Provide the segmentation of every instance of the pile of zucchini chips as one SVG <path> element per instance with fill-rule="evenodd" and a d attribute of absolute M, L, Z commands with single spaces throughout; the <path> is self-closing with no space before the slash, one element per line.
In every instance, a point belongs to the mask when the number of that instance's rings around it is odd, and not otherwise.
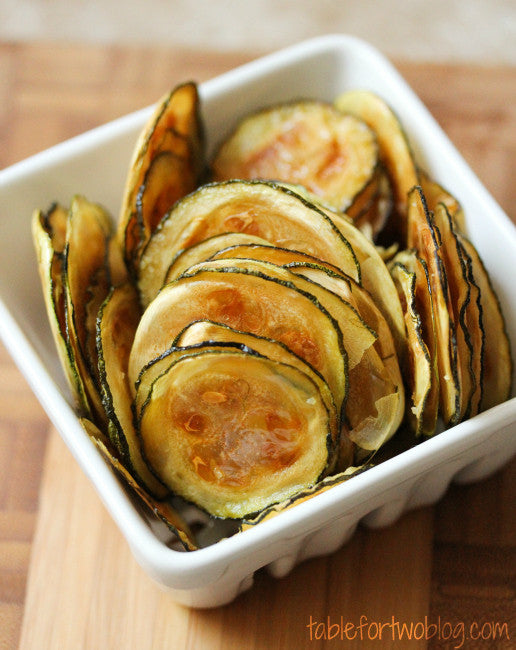
<path fill-rule="evenodd" d="M 103 207 L 78 194 L 66 208 L 57 203 L 33 214 L 32 229 L 46 305 L 59 356 L 74 396 L 81 423 L 105 457 L 149 508 L 171 528 L 188 551 L 199 545 L 175 504 L 190 503 L 213 518 L 235 521 L 235 531 L 253 525 L 372 466 L 398 431 L 414 444 L 507 399 L 511 389 L 511 356 L 500 305 L 479 255 L 465 232 L 465 220 L 459 202 L 417 165 L 401 124 L 385 100 L 368 91 L 346 91 L 332 103 L 305 99 L 267 108 L 245 117 L 208 160 L 198 87 L 193 81 L 176 87 L 161 101 L 138 138 L 130 165 L 117 224 Z"/>

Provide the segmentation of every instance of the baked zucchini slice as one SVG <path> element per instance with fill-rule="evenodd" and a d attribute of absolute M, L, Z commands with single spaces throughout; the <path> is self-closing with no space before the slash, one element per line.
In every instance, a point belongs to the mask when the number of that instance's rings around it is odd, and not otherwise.
<path fill-rule="evenodd" d="M 288 499 L 264 509 L 252 518 L 245 518 L 240 525 L 240 532 L 244 531 L 272 518 L 284 511 L 302 503 L 330 489 L 371 468 L 373 464 L 365 464 L 361 466 L 349 466 L 344 471 L 326 477 L 310 488 L 304 489 Z"/>
<path fill-rule="evenodd" d="M 294 273 L 289 269 L 269 262 L 249 259 L 222 259 L 203 262 L 189 269 L 184 275 L 194 274 L 200 270 L 209 270 L 222 271 L 234 269 L 259 273 L 283 282 L 292 283 L 299 289 L 305 293 L 313 296 L 317 301 L 337 322 L 342 333 L 343 343 L 348 359 L 348 366 L 350 370 L 358 364 L 366 351 L 373 345 L 377 338 L 376 332 L 370 328 L 360 316 L 354 307 L 340 296 L 316 282 L 313 282 L 302 276 Z M 290 345 L 294 344 L 290 340 Z"/>
<path fill-rule="evenodd" d="M 306 253 L 296 250 L 275 246 L 266 242 L 267 243 L 236 244 L 225 247 L 214 252 L 210 257 L 203 261 L 223 259 L 246 259 L 269 262 L 281 266 L 287 266 L 298 263 L 301 264 L 314 264 L 325 268 L 344 277 L 349 277 L 342 272 L 338 267 Z"/>
<path fill-rule="evenodd" d="M 333 438 L 337 444 L 340 434 L 340 418 L 336 408 L 335 401 L 327 383 L 319 372 L 299 356 L 282 343 L 259 335 L 240 331 L 223 324 L 205 320 L 191 323 L 180 333 L 174 342 L 174 346 L 184 347 L 203 344 L 220 343 L 236 343 L 247 347 L 272 360 L 297 367 L 308 376 L 317 386 L 330 416 L 330 424 Z"/>
<path fill-rule="evenodd" d="M 393 209 L 393 196 L 391 184 L 383 164 L 379 164 L 376 173 L 364 189 L 355 199 L 351 205 L 346 209 L 345 214 L 352 220 L 354 225 L 358 228 L 372 241 L 377 242 L 388 221 Z"/>
<path fill-rule="evenodd" d="M 241 518 L 291 496 L 303 488 L 315 484 L 328 470 L 332 447 L 328 413 L 316 385 L 297 368 L 246 352 L 213 351 L 182 357 L 155 380 L 140 413 L 139 428 L 144 454 L 153 470 L 172 491 L 217 517 Z"/>
<path fill-rule="evenodd" d="M 132 408 L 136 422 L 140 419 L 141 413 L 145 402 L 148 398 L 153 382 L 174 363 L 183 357 L 193 354 L 214 351 L 247 351 L 251 353 L 255 353 L 255 351 L 247 348 L 244 344 L 238 343 L 234 341 L 225 342 L 219 341 L 202 341 L 195 344 L 182 346 L 175 343 L 179 338 L 179 334 L 169 349 L 150 361 L 142 368 L 134 385 L 134 399 L 132 404 Z"/>
<path fill-rule="evenodd" d="M 31 223 L 32 237 L 36 252 L 39 274 L 42 286 L 44 302 L 52 334 L 56 347 L 59 359 L 72 394 L 75 405 L 82 414 L 90 414 L 90 408 L 81 374 L 73 347 L 68 337 L 66 319 L 65 296 L 63 282 L 63 254 L 66 238 L 67 210 L 58 204 L 53 204 L 46 213 L 40 210 L 34 211 Z"/>
<path fill-rule="evenodd" d="M 241 268 L 212 268 L 208 270 L 201 269 L 190 275 L 182 277 L 164 287 L 143 313 L 135 337 L 130 356 L 129 369 L 130 382 L 133 387 L 141 370 L 145 365 L 168 350 L 179 333 L 191 322 L 204 319 L 222 323 L 242 331 L 246 331 L 280 341 L 320 372 L 330 387 L 340 414 L 347 390 L 347 357 L 343 347 L 342 334 L 336 321 L 311 293 L 304 292 L 293 283 Z"/>
<path fill-rule="evenodd" d="M 175 509 L 167 501 L 158 501 L 148 494 L 127 470 L 110 448 L 109 443 L 95 424 L 86 418 L 79 418 L 80 423 L 99 451 L 104 459 L 117 475 L 130 489 L 132 494 L 136 496 L 145 507 L 149 511 L 166 525 L 171 532 L 176 535 L 185 550 L 190 551 L 198 549 L 194 536 L 187 523 Z"/>
<path fill-rule="evenodd" d="M 106 423 L 106 417 L 100 394 L 96 343 L 95 314 L 110 290 L 109 273 L 107 265 L 109 242 L 113 232 L 111 217 L 101 205 L 89 201 L 82 196 L 77 195 L 72 200 L 68 214 L 65 247 L 63 253 L 63 283 L 65 298 L 66 323 L 70 344 L 73 349 L 75 357 L 91 410 L 99 422 Z M 89 242 L 86 248 L 84 242 Z"/>
<path fill-rule="evenodd" d="M 167 271 L 163 285 L 173 281 L 183 273 L 187 268 L 210 258 L 216 253 L 221 250 L 238 245 L 261 244 L 267 244 L 266 240 L 256 236 L 244 233 L 233 232 L 212 236 L 193 245 L 178 253 L 171 263 Z"/>
<path fill-rule="evenodd" d="M 458 365 L 457 326 L 454 320 L 446 269 L 441 249 L 440 233 L 436 230 L 432 215 L 429 211 L 421 188 L 417 185 L 409 194 L 408 220 L 410 241 L 426 264 L 428 272 L 432 310 L 435 324 L 438 368 L 440 380 L 440 412 L 446 427 L 459 423 L 461 410 L 461 388 Z"/>
<path fill-rule="evenodd" d="M 344 210 L 349 207 L 375 174 L 378 160 L 378 149 L 375 136 L 364 122 L 350 115 L 344 115 L 329 103 L 307 100 L 267 108 L 246 117 L 219 149 L 212 163 L 213 178 L 217 181 L 233 179 L 266 179 L 302 185 L 336 209 Z"/>
<path fill-rule="evenodd" d="M 387 321 L 391 329 L 399 358 L 402 359 L 406 353 L 406 341 L 403 315 L 397 291 L 387 267 L 375 245 L 356 227 L 343 215 L 327 212 L 328 215 L 342 234 L 349 242 L 355 253 L 361 269 L 361 284 L 371 295 Z"/>
<path fill-rule="evenodd" d="M 109 241 L 112 234 L 112 223 L 109 215 L 102 206 L 91 202 L 81 196 L 75 196 L 72 200 L 68 217 L 67 233 L 64 251 L 64 263 L 63 268 L 69 321 L 68 325 L 75 335 L 83 357 L 87 360 L 91 374 L 96 366 L 95 329 L 90 330 L 91 319 L 87 319 L 87 311 L 94 311 L 94 307 L 90 302 L 94 297 L 99 307 L 109 291 L 109 276 L 106 262 L 108 258 Z"/>
<path fill-rule="evenodd" d="M 434 179 L 425 171 L 419 168 L 418 173 L 420 181 L 420 185 L 426 198 L 428 207 L 430 211 L 434 211 L 436 207 L 439 203 L 443 203 L 445 206 L 449 215 L 453 218 L 455 230 L 462 233 L 466 233 L 465 215 L 462 207 L 458 199 L 454 196 L 443 186 Z"/>
<path fill-rule="evenodd" d="M 140 310 L 137 290 L 128 283 L 112 290 L 100 308 L 97 321 L 97 341 L 99 368 L 103 405 L 108 418 L 108 432 L 109 438 L 120 459 L 139 483 L 145 486 L 154 497 L 163 498 L 168 494 L 166 488 L 156 480 L 155 476 L 151 473 L 141 455 L 140 445 L 134 424 L 132 405 L 132 392 L 128 382 L 128 362 L 131 348 L 140 317 Z"/>
<path fill-rule="evenodd" d="M 255 265 L 256 260 L 282 265 L 291 272 L 323 288 L 326 292 L 307 283 L 299 284 L 300 279 L 294 281 L 305 290 L 314 292 L 320 302 L 337 318 L 343 335 L 344 346 L 347 350 L 350 376 L 356 379 L 350 383 L 346 410 L 349 427 L 346 434 L 358 445 L 367 444 L 369 450 L 378 448 L 393 435 L 402 421 L 404 410 L 404 390 L 395 347 L 390 329 L 385 319 L 368 293 L 354 281 L 314 258 L 298 252 L 269 246 L 251 245 L 232 247 L 215 255 L 213 259 L 226 260 L 227 265 L 238 264 L 250 268 L 260 268 Z M 353 309 L 368 329 L 377 335 L 356 352 L 355 341 L 364 340 L 363 335 L 357 335 L 356 330 L 350 329 L 350 314 L 342 313 L 342 302 Z M 327 291 L 341 298 L 340 304 L 331 305 L 326 296 Z M 379 411 L 375 405 L 379 400 L 388 395 L 390 400 L 384 400 L 380 405 L 389 402 L 389 406 Z M 226 259 L 232 252 L 242 255 L 243 261 Z M 279 273 L 268 265 L 265 273 Z M 382 422 L 375 418 L 375 414 L 383 418 Z M 204 268 L 209 267 L 207 263 L 199 265 Z M 374 376 L 375 382 L 369 380 Z M 359 364 L 359 369 L 353 370 Z"/>
<path fill-rule="evenodd" d="M 513 363 L 511 352 L 510 342 L 507 332 L 504 317 L 498 297 L 489 276 L 488 272 L 472 242 L 462 234 L 459 234 L 459 239 L 471 261 L 471 268 L 474 281 L 480 292 L 480 300 L 485 337 L 482 370 L 483 393 L 481 400 L 480 410 L 486 410 L 510 398 L 512 387 Z"/>
<path fill-rule="evenodd" d="M 391 181 L 394 195 L 396 211 L 401 218 L 397 229 L 401 237 L 401 242 L 405 240 L 406 230 L 404 222 L 407 214 L 407 199 L 409 191 L 419 182 L 418 172 L 408 137 L 398 117 L 388 103 L 378 95 L 368 90 L 353 90 L 342 93 L 334 100 L 337 108 L 345 113 L 349 113 L 364 121 L 374 132 L 378 141 L 380 158 L 388 171 Z"/>
<path fill-rule="evenodd" d="M 415 436 L 432 436 L 435 432 L 437 424 L 439 397 L 439 378 L 437 370 L 435 335 L 431 302 L 424 262 L 412 251 L 407 250 L 399 253 L 391 263 L 390 270 L 399 292 L 404 312 L 407 333 L 408 353 L 403 372 L 411 398 L 407 405 L 407 419 Z"/>
<path fill-rule="evenodd" d="M 404 387 L 394 342 L 388 324 L 370 296 L 363 288 L 344 277 L 335 274 L 324 268 L 313 265 L 304 265 L 297 264 L 287 266 L 293 272 L 311 281 L 319 284 L 352 305 L 369 328 L 378 334 L 372 346 L 365 350 L 362 358 L 356 368 L 350 366 L 349 392 L 346 411 L 349 428 L 348 436 L 359 446 L 371 450 L 376 450 L 396 432 L 403 419 L 405 403 Z"/>
<path fill-rule="evenodd" d="M 279 246 L 301 250 L 338 266 L 355 279 L 360 280 L 360 269 L 355 254 L 349 243 L 324 212 L 287 188 L 271 183 L 256 181 L 229 181 L 222 183 L 205 185 L 176 204 L 161 222 L 143 252 L 140 262 L 138 281 L 142 304 L 146 306 L 154 297 L 162 285 L 171 262 L 179 252 L 211 236 L 227 232 L 241 232 L 253 235 Z"/>
<path fill-rule="evenodd" d="M 204 171 L 204 132 L 201 118 L 197 85 L 191 81 L 176 87 L 161 100 L 142 131 L 135 146 L 126 181 L 119 220 L 117 235 L 127 264 L 132 273 L 136 273 L 139 257 L 143 247 L 163 215 L 175 201 L 197 187 Z"/>
<path fill-rule="evenodd" d="M 185 327 L 175 339 L 172 346 L 160 356 L 150 361 L 141 371 L 135 385 L 136 391 L 132 407 L 136 418 L 138 420 L 154 380 L 182 357 L 200 352 L 213 351 L 241 351 L 258 354 L 279 362 L 296 367 L 310 378 L 318 388 L 328 413 L 333 444 L 336 449 L 339 442 L 340 430 L 340 418 L 331 392 L 326 382 L 317 371 L 282 343 L 246 332 L 238 331 L 221 324 L 208 321 L 196 321 Z"/>
<path fill-rule="evenodd" d="M 478 287 L 473 287 L 468 275 L 468 261 L 465 256 L 465 252 L 459 241 L 453 220 L 444 203 L 438 203 L 435 207 L 433 215 L 434 222 L 440 236 L 442 258 L 445 264 L 450 300 L 449 309 L 453 315 L 453 319 L 456 324 L 457 348 L 457 363 L 461 392 L 459 420 L 463 420 L 477 413 L 481 398 L 482 386 L 481 375 L 482 371 L 484 340 L 482 317 L 479 304 L 475 298 L 475 290 L 478 298 Z"/>
<path fill-rule="evenodd" d="M 205 270 L 210 269 L 239 268 L 263 273 L 283 281 L 291 281 L 302 291 L 312 294 L 317 300 L 336 320 L 342 333 L 343 345 L 348 357 L 349 380 L 343 429 L 344 436 L 342 440 L 344 457 L 348 458 L 349 440 L 368 452 L 375 451 L 391 436 L 400 424 L 404 410 L 404 394 L 401 378 L 395 386 L 392 378 L 374 347 L 378 336 L 361 317 L 357 310 L 338 293 L 322 284 L 320 276 L 314 281 L 289 269 L 262 261 L 233 259 L 224 259 L 201 263 L 198 267 Z"/>

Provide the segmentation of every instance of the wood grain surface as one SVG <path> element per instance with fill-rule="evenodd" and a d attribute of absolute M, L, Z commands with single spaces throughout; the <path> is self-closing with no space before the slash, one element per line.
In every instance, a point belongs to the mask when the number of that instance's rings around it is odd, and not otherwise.
<path fill-rule="evenodd" d="M 138 567 L 121 535 L 56 432 L 51 429 L 44 412 L 5 351 L 0 346 L 0 649 L 68 650 L 85 649 L 287 649 L 332 647 L 367 648 L 516 648 L 516 461 L 480 484 L 451 488 L 438 505 L 406 514 L 395 526 L 377 532 L 360 528 L 351 541 L 331 556 L 306 562 L 280 581 L 258 571 L 253 588 L 225 608 L 193 612 L 176 604 Z M 66 138 L 155 101 L 169 87 L 188 78 L 204 81 L 252 56 L 153 49 L 36 44 L 19 45 L 0 43 L 0 167 L 6 166 Z M 401 63 L 397 66 L 507 213 L 516 221 L 516 69 Z M 317 639 L 312 622 L 340 624 L 341 619 L 357 624 L 367 621 L 362 633 L 374 635 L 375 625 L 395 622 L 420 625 L 411 641 L 385 629 L 382 640 Z M 474 641 L 466 635 L 475 629 L 486 638 Z M 424 622 L 440 626 L 421 633 Z M 497 639 L 494 623 L 504 624 Z"/>

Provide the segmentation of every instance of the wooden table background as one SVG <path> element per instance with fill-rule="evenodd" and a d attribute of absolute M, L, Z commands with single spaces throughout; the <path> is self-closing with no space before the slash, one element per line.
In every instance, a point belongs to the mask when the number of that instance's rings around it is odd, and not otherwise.
<path fill-rule="evenodd" d="M 438 505 L 406 514 L 395 526 L 377 532 L 360 528 L 351 541 L 333 556 L 307 561 L 281 581 L 258 571 L 253 589 L 226 607 L 207 611 L 190 611 L 176 604 L 146 576 L 133 559 L 126 544 L 3 347 L 0 347 L 0 650 L 18 648 L 39 650 L 200 648 L 205 649 L 287 649 L 331 647 L 434 648 L 449 647 L 516 648 L 516 461 L 490 479 L 472 486 L 453 486 Z M 153 102 L 176 83 L 191 78 L 201 82 L 246 60 L 251 56 L 163 49 L 4 43 L 0 45 L 0 167 L 4 167 L 64 139 Z M 503 208 L 516 222 L 516 68 L 398 63 L 398 67 Z M 461 624 L 504 622 L 511 639 L 461 642 L 461 638 L 402 641 L 310 641 L 308 622 L 346 619 L 358 625 L 363 614 L 369 622 L 438 622 L 451 624 L 459 635 Z"/>

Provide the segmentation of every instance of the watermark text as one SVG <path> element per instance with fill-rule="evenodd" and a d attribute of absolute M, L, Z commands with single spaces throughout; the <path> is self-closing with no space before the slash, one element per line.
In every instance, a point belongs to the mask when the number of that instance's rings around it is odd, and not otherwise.
<path fill-rule="evenodd" d="M 462 648 L 468 640 L 510 640 L 508 622 L 488 621 L 466 623 L 461 621 L 452 622 L 444 620 L 440 617 L 432 621 L 427 615 L 423 620 L 409 622 L 397 620 L 393 615 L 390 620 L 378 621 L 370 619 L 365 615 L 361 615 L 358 622 L 345 620 L 343 616 L 337 617 L 328 616 L 323 620 L 319 621 L 311 616 L 309 622 L 306 626 L 309 640 L 374 641 L 427 640 L 434 639 L 452 643 L 454 648 Z"/>

